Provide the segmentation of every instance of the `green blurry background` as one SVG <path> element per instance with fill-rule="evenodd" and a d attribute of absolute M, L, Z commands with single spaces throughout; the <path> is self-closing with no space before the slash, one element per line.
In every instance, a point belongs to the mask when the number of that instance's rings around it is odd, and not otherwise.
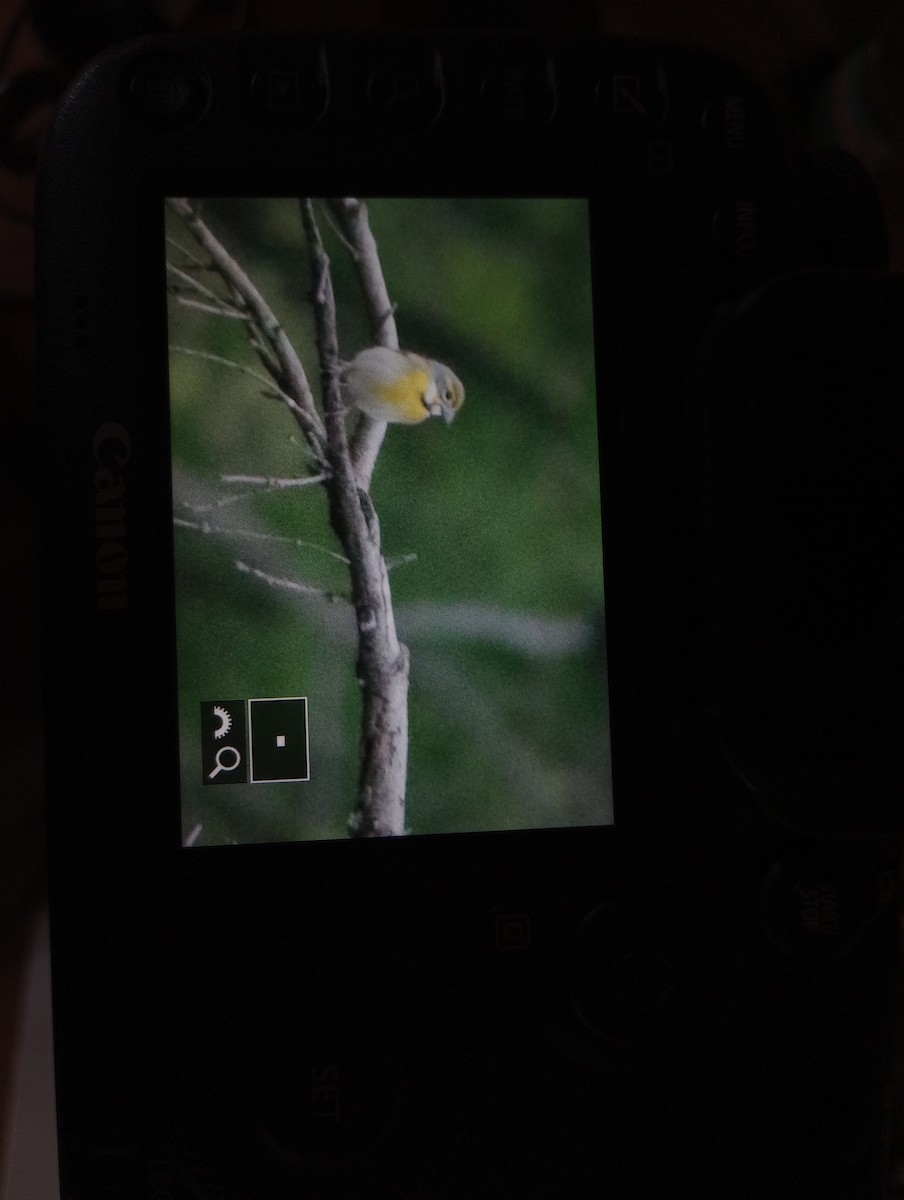
<path fill-rule="evenodd" d="M 400 638 L 411 648 L 410 729 L 407 823 L 412 834 L 603 823 L 611 820 L 594 359 L 587 205 L 581 200 L 369 200 L 368 208 L 403 346 L 447 363 L 465 383 L 466 403 L 451 427 L 440 421 L 389 429 L 374 474 L 372 496 L 381 524 Z M 249 374 L 201 355 L 214 355 L 262 373 L 240 322 L 185 305 L 170 294 L 171 386 L 184 833 L 199 844 L 343 837 L 355 803 L 360 707 L 347 570 L 328 524 L 322 487 L 281 490 L 224 482 L 229 474 L 295 479 L 310 470 L 304 442 L 288 410 Z M 305 784 L 201 786 L 199 701 L 283 695 L 309 697 L 311 781 Z M 319 400 L 307 254 L 297 200 L 203 200 L 200 208 L 211 229 L 252 278 L 292 338 Z M 318 222 L 331 259 L 343 358 L 371 344 L 367 318 L 350 255 L 318 203 Z M 178 218 L 167 210 L 170 262 L 190 269 L 200 253 Z M 205 287 L 224 292 L 214 272 L 195 270 Z"/>

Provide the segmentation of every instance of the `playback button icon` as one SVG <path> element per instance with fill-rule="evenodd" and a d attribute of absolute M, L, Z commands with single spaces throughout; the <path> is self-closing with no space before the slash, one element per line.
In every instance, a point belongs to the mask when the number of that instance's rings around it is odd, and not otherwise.
<path fill-rule="evenodd" d="M 303 697 L 290 698 L 250 699 L 248 703 L 250 760 L 250 782 L 255 783 L 278 782 L 302 782 L 310 780 L 307 699 Z"/>

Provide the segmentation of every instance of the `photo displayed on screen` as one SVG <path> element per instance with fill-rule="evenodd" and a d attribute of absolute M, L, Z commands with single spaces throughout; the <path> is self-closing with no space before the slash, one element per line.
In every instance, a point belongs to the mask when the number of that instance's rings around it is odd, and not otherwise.
<path fill-rule="evenodd" d="M 182 829 L 183 846 L 198 846 L 610 825 L 612 813 L 589 211 L 587 199 L 170 198 L 165 203 Z"/>

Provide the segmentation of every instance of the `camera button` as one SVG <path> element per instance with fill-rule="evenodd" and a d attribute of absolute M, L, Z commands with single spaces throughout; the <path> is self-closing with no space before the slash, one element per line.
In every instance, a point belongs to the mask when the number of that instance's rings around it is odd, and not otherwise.
<path fill-rule="evenodd" d="M 165 131 L 175 131 L 187 128 L 203 116 L 209 104 L 211 92 L 210 82 L 200 66 L 190 59 L 180 54 L 165 54 L 146 59 L 129 76 L 126 87 L 126 95 L 129 106 L 140 119 Z"/>
<path fill-rule="evenodd" d="M 759 115 L 755 110 L 757 106 L 754 97 L 740 88 L 725 90 L 713 95 L 704 105 L 701 115 L 701 126 L 708 143 L 723 160 L 733 160 L 754 152 L 759 131 Z"/>
<path fill-rule="evenodd" d="M 718 207 L 712 217 L 711 226 L 712 241 L 723 257 L 741 266 L 759 264 L 771 241 L 768 215 L 760 198 L 754 194 L 738 194 Z"/>
<path fill-rule="evenodd" d="M 323 47 L 319 47 L 302 62 L 297 54 L 283 60 L 270 60 L 251 69 L 248 97 L 253 116 L 262 124 L 275 128 L 304 129 L 315 124 L 324 116 L 330 100 L 329 74 Z"/>
<path fill-rule="evenodd" d="M 652 1046 L 672 1023 L 672 1007 L 681 974 L 678 948 L 673 943 L 675 934 L 664 911 L 644 897 L 623 896 L 599 906 L 582 918 L 576 933 L 575 975 L 572 999 L 575 1012 L 584 1028 L 607 1042 L 622 1043 L 629 1047 Z"/>
<path fill-rule="evenodd" d="M 325 1168 L 337 1167 L 368 1154 L 385 1141 L 397 1118 L 401 1081 L 398 1063 L 373 1049 L 358 1045 L 347 1034 L 277 1054 L 261 1073 L 254 1109 L 264 1148 L 292 1163 Z"/>
<path fill-rule="evenodd" d="M 762 885 L 760 899 L 761 920 L 768 936 L 784 954 L 802 964 L 823 964 L 844 958 L 857 946 L 867 928 L 891 901 L 895 891 L 893 876 L 887 870 L 874 874 L 834 861 L 792 857 L 773 864 Z"/>
<path fill-rule="evenodd" d="M 601 80 L 597 88 L 597 103 L 600 113 L 615 129 L 629 133 L 648 131 L 659 126 L 665 121 L 669 107 L 669 92 L 662 68 L 639 67 L 632 69 L 627 63 L 618 69 Z"/>
<path fill-rule="evenodd" d="M 552 60 L 545 56 L 536 59 L 508 62 L 488 72 L 483 79 L 480 90 L 481 113 L 493 126 L 510 131 L 542 129 L 551 123 L 557 110 L 558 94 L 555 69 Z"/>
<path fill-rule="evenodd" d="M 438 53 L 434 51 L 427 56 L 408 55 L 397 60 L 385 61 L 373 70 L 367 83 L 366 96 L 371 112 L 385 125 L 397 130 L 412 130 L 427 128 L 439 118 L 445 104 L 445 92 L 442 62 Z"/>

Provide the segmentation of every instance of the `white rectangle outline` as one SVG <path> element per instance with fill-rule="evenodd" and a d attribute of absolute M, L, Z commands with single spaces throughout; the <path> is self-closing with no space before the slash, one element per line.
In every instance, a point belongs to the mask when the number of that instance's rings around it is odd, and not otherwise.
<path fill-rule="evenodd" d="M 260 697 L 248 698 L 246 702 L 249 772 L 249 783 L 254 784 L 260 784 L 310 782 L 309 711 L 309 698 L 305 696 L 281 696 L 279 697 Z M 306 761 L 309 773 L 303 778 L 295 777 L 284 779 L 276 779 L 258 780 L 254 779 L 253 754 L 253 743 L 251 713 L 251 706 L 253 702 L 281 701 L 284 700 L 303 700 L 305 704 L 305 715 Z"/>

